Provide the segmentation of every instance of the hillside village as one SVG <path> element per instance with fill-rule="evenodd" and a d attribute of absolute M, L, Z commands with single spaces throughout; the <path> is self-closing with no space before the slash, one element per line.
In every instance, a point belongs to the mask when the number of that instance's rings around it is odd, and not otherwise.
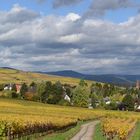
<path fill-rule="evenodd" d="M 33 101 L 41 102 L 46 103 L 63 105 L 76 106 L 85 107 L 90 109 L 97 108 L 102 108 L 114 110 L 131 110 L 140 111 L 140 83 L 138 80 L 136 83 L 136 87 L 126 88 L 119 87 L 112 85 L 108 84 L 94 83 L 92 85 L 88 85 L 84 80 L 80 80 L 79 85 L 61 84 L 61 82 L 51 83 L 53 82 L 49 81 L 40 83 L 31 82 L 29 85 L 25 83 L 21 84 L 12 83 L 2 84 L 0 86 L 0 95 L 1 97 L 10 98 L 15 98 Z M 124 100 L 129 100 L 128 103 Z"/>

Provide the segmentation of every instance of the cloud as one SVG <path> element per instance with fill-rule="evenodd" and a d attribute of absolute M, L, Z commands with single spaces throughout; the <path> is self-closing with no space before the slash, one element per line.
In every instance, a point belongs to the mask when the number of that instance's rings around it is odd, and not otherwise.
<path fill-rule="evenodd" d="M 56 15 L 41 16 L 37 13 L 33 11 L 22 7 L 18 6 L 14 6 L 11 10 L 5 12 L 3 11 L 0 12 L 1 17 L 0 22 L 0 66 L 7 66 L 25 70 L 34 70 L 51 71 L 58 70 L 71 69 L 82 72 L 87 73 L 95 74 L 100 73 L 112 73 L 135 74 L 139 73 L 140 65 L 140 33 L 138 29 L 140 28 L 140 15 L 130 18 L 129 20 L 122 23 L 115 23 L 108 21 L 86 18 L 88 19 L 82 19 L 79 15 L 74 13 L 70 13 L 65 16 L 54 16 Z M 20 15 L 24 15 L 24 19 L 23 17 L 22 21 Z"/>
<path fill-rule="evenodd" d="M 0 23 L 4 23 L 3 24 L 11 22 L 12 23 L 16 23 L 14 22 L 19 23 L 20 23 L 32 20 L 35 18 L 39 17 L 39 14 L 31 10 L 27 9 L 24 7 L 22 7 L 17 4 L 15 4 L 12 9 L 8 12 L 6 12 L 0 11 L 0 18 L 1 16 L 0 21 Z"/>
<path fill-rule="evenodd" d="M 69 6 L 72 5 L 77 4 L 83 1 L 84 0 L 54 0 L 53 3 L 53 8 L 57 8 L 65 6 Z"/>
<path fill-rule="evenodd" d="M 85 14 L 84 16 L 94 16 L 92 17 L 104 16 L 107 11 L 110 10 L 117 10 L 123 8 L 135 8 L 133 7 L 137 8 L 140 7 L 140 5 L 132 0 L 93 0 L 89 8 Z"/>

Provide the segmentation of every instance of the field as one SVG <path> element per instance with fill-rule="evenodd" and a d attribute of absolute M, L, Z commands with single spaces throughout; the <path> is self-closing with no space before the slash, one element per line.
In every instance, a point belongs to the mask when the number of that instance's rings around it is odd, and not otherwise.
<path fill-rule="evenodd" d="M 139 113 L 129 112 L 107 111 L 103 110 L 92 110 L 74 107 L 67 107 L 51 105 L 44 104 L 27 101 L 8 99 L 0 99 L 0 136 L 3 137 L 7 136 L 12 137 L 18 137 L 35 133 L 42 133 L 44 132 L 60 130 L 70 126 L 75 126 L 78 121 L 81 120 L 86 120 L 104 118 L 108 117 L 113 118 L 119 118 L 125 120 L 129 120 L 131 123 L 131 120 L 135 120 L 135 122 L 140 119 L 140 115 Z M 112 118 L 110 121 L 114 122 L 113 121 Z"/>
<path fill-rule="evenodd" d="M 62 77 L 49 75 L 36 73 L 28 72 L 21 71 L 17 70 L 7 69 L 0 68 L 0 83 L 23 83 L 23 82 L 27 83 L 31 83 L 32 81 L 36 82 L 47 81 L 53 81 L 51 82 L 62 81 L 60 82 L 65 83 L 73 85 L 77 85 L 78 82 L 79 84 L 79 79 L 67 77 Z M 89 83 L 91 83 L 91 81 L 86 81 Z"/>
<path fill-rule="evenodd" d="M 135 112 L 108 111 L 104 110 L 96 110 L 98 109 L 91 110 L 82 108 L 51 105 L 34 102 L 20 100 L 6 99 L 0 98 L 0 138 L 6 138 L 11 139 L 34 134 L 35 133 L 42 133 L 40 134 L 54 132 L 60 130 L 64 130 L 71 127 L 76 126 L 79 121 L 91 120 L 96 119 L 100 119 L 101 123 L 100 128 L 102 131 L 98 129 L 97 133 L 100 132 L 96 139 L 102 134 L 109 139 L 116 138 L 120 140 L 126 140 L 135 128 L 136 124 L 140 119 L 140 114 Z M 0 69 L 0 83 L 22 83 L 24 82 L 29 84 L 33 81 L 37 82 L 46 81 L 50 81 L 55 82 L 59 80 L 63 83 L 67 83 L 72 85 L 76 85 L 79 83 L 79 79 L 62 77 L 47 75 L 29 72 L 25 72 L 16 70 L 6 69 Z M 89 86 L 92 82 L 90 81 L 86 81 Z M 136 136 L 140 134 L 136 133 Z"/>

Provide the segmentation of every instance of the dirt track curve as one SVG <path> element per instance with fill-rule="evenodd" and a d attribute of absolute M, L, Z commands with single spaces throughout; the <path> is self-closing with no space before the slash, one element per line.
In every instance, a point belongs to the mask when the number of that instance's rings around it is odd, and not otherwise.
<path fill-rule="evenodd" d="M 94 122 L 90 122 L 81 126 L 81 130 L 70 140 L 93 140 L 93 137 L 96 124 L 100 123 L 98 122 L 100 121 L 92 121 Z"/>

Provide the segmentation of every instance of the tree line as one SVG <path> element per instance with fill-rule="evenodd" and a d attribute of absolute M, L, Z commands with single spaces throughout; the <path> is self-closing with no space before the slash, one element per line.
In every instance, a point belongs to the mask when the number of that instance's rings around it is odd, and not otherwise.
<path fill-rule="evenodd" d="M 3 90 L 3 85 L 0 85 L 0 91 L 3 91 L 3 95 L 1 96 L 4 96 L 12 98 L 18 98 L 28 100 L 36 101 L 44 103 L 53 104 L 65 105 L 69 105 L 81 107 L 103 108 L 114 110 L 118 109 L 123 110 L 134 110 L 135 104 L 140 105 L 140 92 L 138 89 L 132 88 L 124 88 L 116 86 L 112 84 L 93 83 L 90 85 L 87 84 L 85 80 L 81 79 L 78 85 L 74 86 L 67 84 L 62 84 L 60 81 L 53 83 L 50 81 L 44 81 L 40 83 L 38 83 L 32 82 L 29 86 L 25 83 L 22 84 L 20 91 L 20 93 L 17 93 L 16 89 L 16 85 L 14 83 L 11 91 L 4 91 Z M 66 99 L 68 98 L 69 100 Z"/>

